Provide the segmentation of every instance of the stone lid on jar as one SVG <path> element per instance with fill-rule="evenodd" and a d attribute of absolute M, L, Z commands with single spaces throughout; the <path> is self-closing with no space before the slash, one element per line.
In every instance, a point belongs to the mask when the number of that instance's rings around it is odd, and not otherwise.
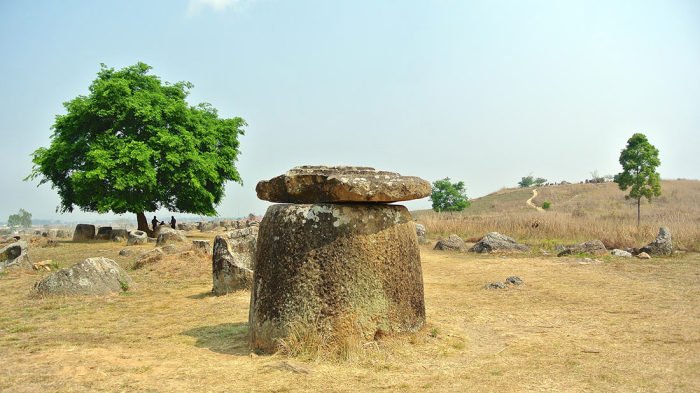
<path fill-rule="evenodd" d="M 418 177 L 408 176 L 402 176 L 397 173 L 385 171 L 379 171 L 369 167 L 341 166 L 316 166 L 306 165 L 295 167 L 284 174 L 273 178 L 267 181 L 261 181 L 257 184 L 256 191 L 259 199 L 281 203 L 330 203 L 357 202 L 386 203 L 424 198 L 431 194 L 431 183 Z"/>

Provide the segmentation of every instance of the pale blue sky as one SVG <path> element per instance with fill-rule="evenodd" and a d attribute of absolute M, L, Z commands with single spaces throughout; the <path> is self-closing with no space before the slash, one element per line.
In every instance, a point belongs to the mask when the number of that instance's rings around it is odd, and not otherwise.
<path fill-rule="evenodd" d="M 291 1 L 257 0 L 157 1 L 4 1 L 0 1 L 0 134 L 2 155 L 0 221 L 23 207 L 39 218 L 98 219 L 96 214 L 55 215 L 58 198 L 52 188 L 21 181 L 31 171 L 30 152 L 47 144 L 55 115 L 63 112 L 62 103 L 86 92 L 101 63 L 118 68 L 143 60 L 165 81 L 189 80 L 195 85 L 189 102 L 211 102 L 225 117 L 242 116 L 249 124 L 241 143 L 242 154 L 238 164 L 245 186 L 230 184 L 219 212 L 223 217 L 265 212 L 266 203 L 256 199 L 254 185 L 300 164 L 342 164 L 367 165 L 434 180 L 447 176 L 464 181 L 472 198 L 512 185 L 529 173 L 555 181 L 581 181 L 597 169 L 601 175 L 617 173 L 619 152 L 633 132 L 644 132 L 660 150 L 662 178 L 700 178 L 700 1 Z M 408 204 L 410 208 L 429 208 L 428 198 Z"/>

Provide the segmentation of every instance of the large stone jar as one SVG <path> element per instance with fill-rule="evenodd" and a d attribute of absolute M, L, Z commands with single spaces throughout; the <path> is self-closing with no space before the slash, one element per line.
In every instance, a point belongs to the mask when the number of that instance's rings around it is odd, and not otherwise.
<path fill-rule="evenodd" d="M 326 335 L 354 335 L 367 341 L 387 333 L 417 331 L 425 322 L 425 309 L 421 265 L 415 227 L 410 214 L 404 206 L 396 205 L 357 203 L 317 203 L 313 204 L 279 204 L 270 206 L 260 225 L 250 309 L 250 337 L 252 349 L 270 352 L 275 351 L 280 340 L 288 336 L 291 329 L 315 329 Z"/>

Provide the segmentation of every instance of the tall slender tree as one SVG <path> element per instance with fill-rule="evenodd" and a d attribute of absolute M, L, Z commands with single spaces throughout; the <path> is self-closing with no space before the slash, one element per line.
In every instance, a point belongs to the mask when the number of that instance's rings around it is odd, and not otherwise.
<path fill-rule="evenodd" d="M 225 181 L 242 182 L 235 165 L 239 152 L 239 135 L 243 134 L 244 120 L 238 117 L 226 119 L 219 118 L 217 111 L 209 104 L 190 105 L 185 101 L 193 85 L 188 82 L 164 83 L 156 76 L 149 73 L 151 66 L 140 63 L 118 70 L 103 65 L 89 88 L 89 94 L 64 103 L 67 113 L 56 117 L 49 147 L 37 149 L 33 154 L 33 171 L 26 179 L 40 178 L 39 184 L 50 183 L 60 196 L 61 203 L 57 210 L 70 213 L 76 206 L 82 210 L 103 213 L 111 211 L 118 214 L 129 212 L 137 214 L 138 229 L 148 231 L 148 224 L 145 214 L 163 208 L 176 212 L 186 212 L 203 215 L 216 215 L 215 206 L 223 199 Z"/>
<path fill-rule="evenodd" d="M 626 148 L 622 150 L 619 161 L 623 169 L 619 174 L 615 175 L 614 180 L 618 185 L 620 189 L 624 191 L 630 188 L 629 194 L 625 198 L 637 200 L 637 226 L 640 226 L 641 212 L 641 199 L 646 198 L 650 203 L 653 197 L 657 197 L 661 195 L 661 191 L 660 176 L 656 169 L 660 164 L 659 153 L 658 149 L 652 145 L 644 134 L 639 133 L 635 133 L 627 142 Z"/>

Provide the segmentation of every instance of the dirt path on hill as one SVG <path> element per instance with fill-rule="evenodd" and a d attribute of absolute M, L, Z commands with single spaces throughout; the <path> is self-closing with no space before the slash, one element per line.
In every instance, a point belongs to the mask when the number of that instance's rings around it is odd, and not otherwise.
<path fill-rule="evenodd" d="M 532 190 L 533 194 L 532 197 L 527 200 L 526 203 L 529 206 L 534 208 L 538 211 L 540 212 L 544 212 L 545 211 L 544 209 L 540 207 L 535 205 L 532 201 L 536 196 L 537 198 L 538 193 L 536 189 L 534 189 Z"/>

